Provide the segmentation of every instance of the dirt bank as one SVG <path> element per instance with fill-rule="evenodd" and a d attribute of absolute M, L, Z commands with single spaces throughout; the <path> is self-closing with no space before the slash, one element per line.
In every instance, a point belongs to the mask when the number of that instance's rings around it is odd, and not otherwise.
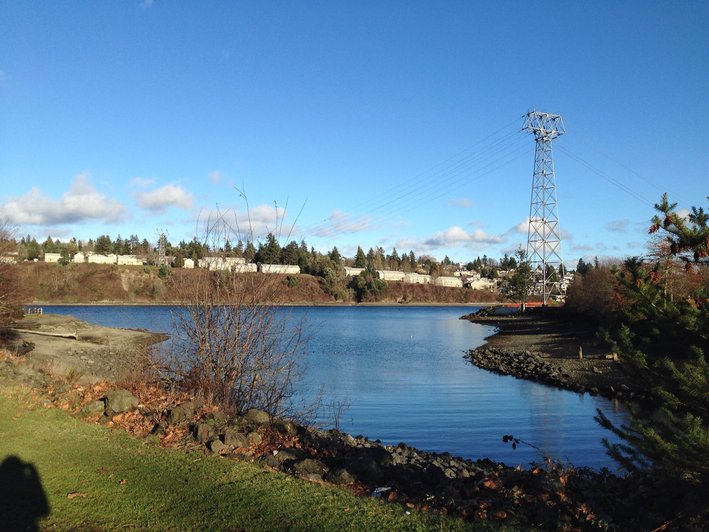
<path fill-rule="evenodd" d="M 643 392 L 633 388 L 620 362 L 612 359 L 610 347 L 598 337 L 598 327 L 594 324 L 570 316 L 561 309 L 531 310 L 522 315 L 517 314 L 505 316 L 471 314 L 461 317 L 472 322 L 497 327 L 497 332 L 487 338 L 486 345 L 471 351 L 468 356 L 472 363 L 485 369 L 575 391 L 597 393 L 610 397 L 634 396 Z M 581 351 L 584 358 L 578 357 Z"/>
<path fill-rule="evenodd" d="M 115 380 L 125 377 L 127 373 L 139 363 L 147 348 L 167 339 L 167 335 L 138 330 L 111 328 L 87 323 L 70 316 L 45 314 L 27 316 L 20 321 L 5 342 L 7 349 L 23 355 L 33 367 L 64 377 L 71 372 L 88 382 L 103 380 Z M 66 335 L 70 337 L 59 337 L 54 335 Z"/>

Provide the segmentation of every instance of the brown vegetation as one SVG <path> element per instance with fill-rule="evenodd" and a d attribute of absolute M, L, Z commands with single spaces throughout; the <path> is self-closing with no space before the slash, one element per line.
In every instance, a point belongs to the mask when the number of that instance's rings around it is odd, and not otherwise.
<path fill-rule="evenodd" d="M 0 220 L 0 333 L 5 328 L 9 326 L 22 315 L 20 304 L 21 304 L 23 295 L 21 287 L 17 279 L 17 272 L 15 266 L 5 261 L 10 251 L 14 250 L 14 243 L 11 226 L 4 220 Z"/>

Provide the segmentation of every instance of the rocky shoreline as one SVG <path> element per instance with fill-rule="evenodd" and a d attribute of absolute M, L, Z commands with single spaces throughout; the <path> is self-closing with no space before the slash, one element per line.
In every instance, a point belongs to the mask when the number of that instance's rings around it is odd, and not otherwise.
<path fill-rule="evenodd" d="M 486 344 L 467 353 L 464 357 L 478 367 L 503 375 L 508 375 L 579 393 L 588 393 L 613 399 L 634 400 L 643 398 L 647 392 L 629 377 L 620 361 L 598 337 L 598 330 L 595 325 L 566 316 L 558 309 L 528 311 L 524 314 L 497 316 L 492 312 L 480 312 L 466 315 L 461 318 L 475 323 L 496 327 L 496 331 L 486 339 Z"/>
<path fill-rule="evenodd" d="M 254 409 L 234 417 L 175 390 L 168 391 L 158 383 L 97 381 L 99 375 L 76 375 L 73 383 L 32 364 L 32 354 L 0 359 L 0 379 L 25 383 L 47 394 L 48 404 L 68 410 L 81 417 L 110 426 L 123 428 L 138 437 L 151 438 L 162 445 L 197 450 L 226 459 L 257 462 L 266 467 L 312 481 L 335 484 L 364 495 L 399 504 L 407 508 L 456 515 L 468 521 L 493 521 L 523 528 L 557 528 L 560 522 L 578 527 L 595 518 L 612 519 L 602 514 L 625 487 L 622 479 L 607 472 L 563 466 L 540 456 L 541 465 L 527 469 L 513 468 L 485 459 L 473 460 L 415 449 L 405 444 L 385 445 L 362 436 L 355 437 L 335 430 L 323 431 L 283 419 L 273 419 L 266 413 Z M 526 364 L 538 378 L 542 373 L 562 379 L 566 376 L 548 363 L 530 358 Z M 506 357 L 489 349 L 475 350 L 486 355 L 490 368 L 512 373 L 513 368 L 506 368 L 502 362 Z M 144 347 L 146 337 L 129 330 L 124 349 L 134 342 L 136 347 Z M 92 357 L 116 360 L 109 349 L 95 351 Z M 63 346 L 64 338 L 49 338 L 57 350 Z M 102 366 L 101 361 L 85 366 L 85 372 Z M 61 328 L 58 323 L 51 322 L 54 331 Z"/>

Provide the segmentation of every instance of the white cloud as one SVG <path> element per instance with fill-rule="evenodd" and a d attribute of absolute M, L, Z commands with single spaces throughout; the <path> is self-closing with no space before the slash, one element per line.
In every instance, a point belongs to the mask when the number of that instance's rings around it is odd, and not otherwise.
<path fill-rule="evenodd" d="M 581 245 L 576 245 L 571 248 L 571 251 L 583 251 L 581 252 L 592 251 L 594 248 L 592 246 L 583 244 Z"/>
<path fill-rule="evenodd" d="M 424 245 L 431 249 L 471 243 L 498 244 L 505 242 L 505 237 L 491 235 L 480 229 L 469 232 L 458 226 L 452 226 L 444 231 L 437 233 L 431 237 L 423 241 Z"/>
<path fill-rule="evenodd" d="M 263 204 L 246 210 L 242 210 L 238 208 L 224 208 L 204 209 L 200 211 L 197 224 L 200 238 L 206 235 L 209 239 L 217 235 L 220 239 L 225 237 L 230 240 L 255 241 L 265 237 L 268 233 L 272 233 L 278 238 L 287 238 L 289 234 L 298 232 L 287 221 L 287 214 L 284 208 Z"/>
<path fill-rule="evenodd" d="M 528 235 L 528 232 L 530 223 L 530 219 L 528 217 L 516 225 L 512 227 L 505 232 L 505 235 L 514 234 Z M 558 233 L 561 240 L 573 240 L 572 234 L 567 231 L 562 227 L 557 226 Z"/>
<path fill-rule="evenodd" d="M 450 199 L 448 203 L 450 206 L 462 208 L 470 208 L 474 205 L 473 204 L 472 200 L 465 198 L 452 198 L 454 199 Z"/>
<path fill-rule="evenodd" d="M 212 183 L 216 184 L 220 183 L 222 179 L 222 175 L 221 172 L 215 170 L 209 174 L 209 177 Z"/>
<path fill-rule="evenodd" d="M 187 210 L 192 207 L 194 199 L 192 194 L 181 187 L 173 184 L 169 184 L 148 192 L 143 192 L 136 194 L 138 205 L 142 208 L 149 210 L 156 213 L 160 213 L 172 206 Z"/>
<path fill-rule="evenodd" d="M 315 236 L 322 237 L 330 237 L 345 234 L 353 234 L 365 231 L 370 229 L 372 224 L 371 218 L 367 216 L 353 217 L 350 214 L 337 210 L 328 217 L 324 224 L 317 226 L 312 232 Z"/>
<path fill-rule="evenodd" d="M 504 243 L 506 240 L 504 236 L 496 235 L 491 235 L 481 229 L 477 229 L 473 231 L 468 231 L 458 226 L 452 226 L 445 230 L 423 239 L 404 239 L 397 242 L 395 247 L 398 249 L 414 249 L 422 252 L 440 249 L 460 247 L 479 248 L 483 245 L 496 245 Z"/>
<path fill-rule="evenodd" d="M 604 226 L 605 229 L 612 232 L 626 232 L 628 226 L 631 221 L 628 219 L 623 219 L 619 220 L 614 220 L 607 223 Z"/>
<path fill-rule="evenodd" d="M 82 222 L 89 220 L 102 220 L 106 222 L 116 222 L 122 219 L 126 208 L 118 201 L 110 198 L 97 190 L 90 181 L 88 172 L 84 172 L 76 176 L 68 191 L 64 193 L 60 199 L 51 198 L 35 186 L 27 193 L 21 196 L 12 198 L 0 207 L 0 215 L 8 218 L 12 223 L 31 225 L 45 225 L 49 226 Z"/>
<path fill-rule="evenodd" d="M 144 178 L 139 176 L 135 176 L 130 182 L 130 186 L 138 188 L 147 188 L 155 183 L 155 178 Z"/>

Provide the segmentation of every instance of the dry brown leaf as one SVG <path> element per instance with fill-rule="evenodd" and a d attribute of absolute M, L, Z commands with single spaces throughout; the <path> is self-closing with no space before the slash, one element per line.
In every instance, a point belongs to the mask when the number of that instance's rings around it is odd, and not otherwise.
<path fill-rule="evenodd" d="M 486 479 L 483 483 L 484 486 L 490 489 L 498 489 L 499 487 L 499 483 L 492 479 Z"/>
<path fill-rule="evenodd" d="M 80 498 L 86 498 L 87 496 L 87 494 L 82 492 L 72 492 L 67 494 L 67 498 L 69 499 Z"/>

